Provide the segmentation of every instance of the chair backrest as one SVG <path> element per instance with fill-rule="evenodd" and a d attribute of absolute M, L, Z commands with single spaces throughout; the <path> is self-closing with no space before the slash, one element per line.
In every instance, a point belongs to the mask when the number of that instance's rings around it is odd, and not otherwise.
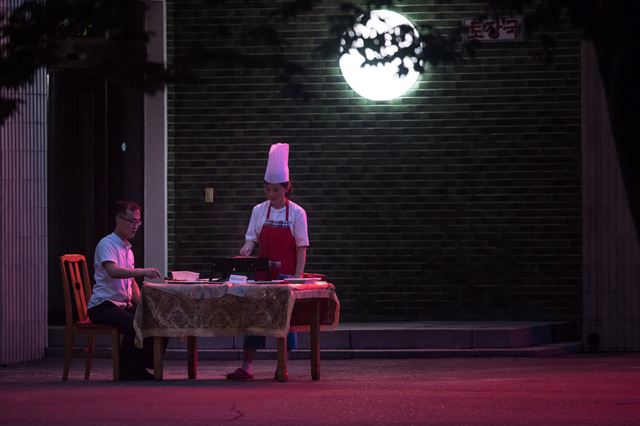
<path fill-rule="evenodd" d="M 76 254 L 67 254 L 60 257 L 60 264 L 65 302 L 65 316 L 67 325 L 73 324 L 74 320 L 73 309 L 74 305 L 78 321 L 89 321 L 87 310 L 87 301 L 90 299 L 92 290 L 91 288 L 86 260 L 84 255 Z"/>

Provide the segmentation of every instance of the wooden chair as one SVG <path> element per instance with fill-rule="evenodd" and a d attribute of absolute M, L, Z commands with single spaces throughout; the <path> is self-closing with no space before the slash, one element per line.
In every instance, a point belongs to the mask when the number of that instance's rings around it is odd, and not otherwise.
<path fill-rule="evenodd" d="M 60 264 L 64 294 L 65 306 L 65 319 L 66 325 L 65 336 L 64 367 L 62 380 L 66 381 L 68 377 L 75 338 L 77 334 L 87 335 L 87 343 L 85 348 L 86 356 L 85 379 L 89 379 L 93 356 L 96 335 L 111 335 L 112 339 L 113 380 L 119 380 L 120 364 L 119 356 L 120 334 L 115 326 L 92 324 L 87 313 L 87 302 L 90 298 L 92 292 L 85 255 L 77 254 L 67 254 L 60 257 Z"/>

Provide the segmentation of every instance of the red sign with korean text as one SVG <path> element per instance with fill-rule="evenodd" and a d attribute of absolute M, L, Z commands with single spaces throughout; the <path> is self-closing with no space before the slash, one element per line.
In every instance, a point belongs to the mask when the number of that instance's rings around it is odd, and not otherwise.
<path fill-rule="evenodd" d="M 467 29 L 466 40 L 491 41 L 518 41 L 523 39 L 523 16 L 515 16 L 513 17 L 501 17 L 497 19 L 491 18 L 480 19 L 476 18 L 466 18 L 462 21 Z"/>

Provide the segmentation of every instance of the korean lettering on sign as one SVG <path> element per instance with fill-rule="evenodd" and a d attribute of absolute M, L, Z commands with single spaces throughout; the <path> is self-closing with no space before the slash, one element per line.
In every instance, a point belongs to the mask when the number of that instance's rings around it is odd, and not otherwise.
<path fill-rule="evenodd" d="M 465 18 L 463 22 L 467 29 L 466 40 L 491 41 L 517 41 L 523 39 L 523 16 L 516 16 L 514 17 L 501 17 L 497 19 L 491 18 L 482 19 L 474 18 Z"/>

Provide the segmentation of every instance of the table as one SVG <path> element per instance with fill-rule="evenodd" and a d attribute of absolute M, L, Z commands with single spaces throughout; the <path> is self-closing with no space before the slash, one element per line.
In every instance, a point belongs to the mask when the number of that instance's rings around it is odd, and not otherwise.
<path fill-rule="evenodd" d="M 197 336 L 220 336 L 259 335 L 276 337 L 278 354 L 277 377 L 279 381 L 287 381 L 286 335 L 289 331 L 310 332 L 311 373 L 313 380 L 320 380 L 320 354 L 319 331 L 334 331 L 338 325 L 340 305 L 333 284 L 322 282 L 311 284 L 233 284 L 228 282 L 220 284 L 209 283 L 201 284 L 160 284 L 145 282 L 141 290 L 141 299 L 134 318 L 134 326 L 139 346 L 145 337 L 154 337 L 154 370 L 156 379 L 161 381 L 163 373 L 163 337 L 187 337 L 188 357 L 188 378 L 195 379 L 197 375 Z"/>

